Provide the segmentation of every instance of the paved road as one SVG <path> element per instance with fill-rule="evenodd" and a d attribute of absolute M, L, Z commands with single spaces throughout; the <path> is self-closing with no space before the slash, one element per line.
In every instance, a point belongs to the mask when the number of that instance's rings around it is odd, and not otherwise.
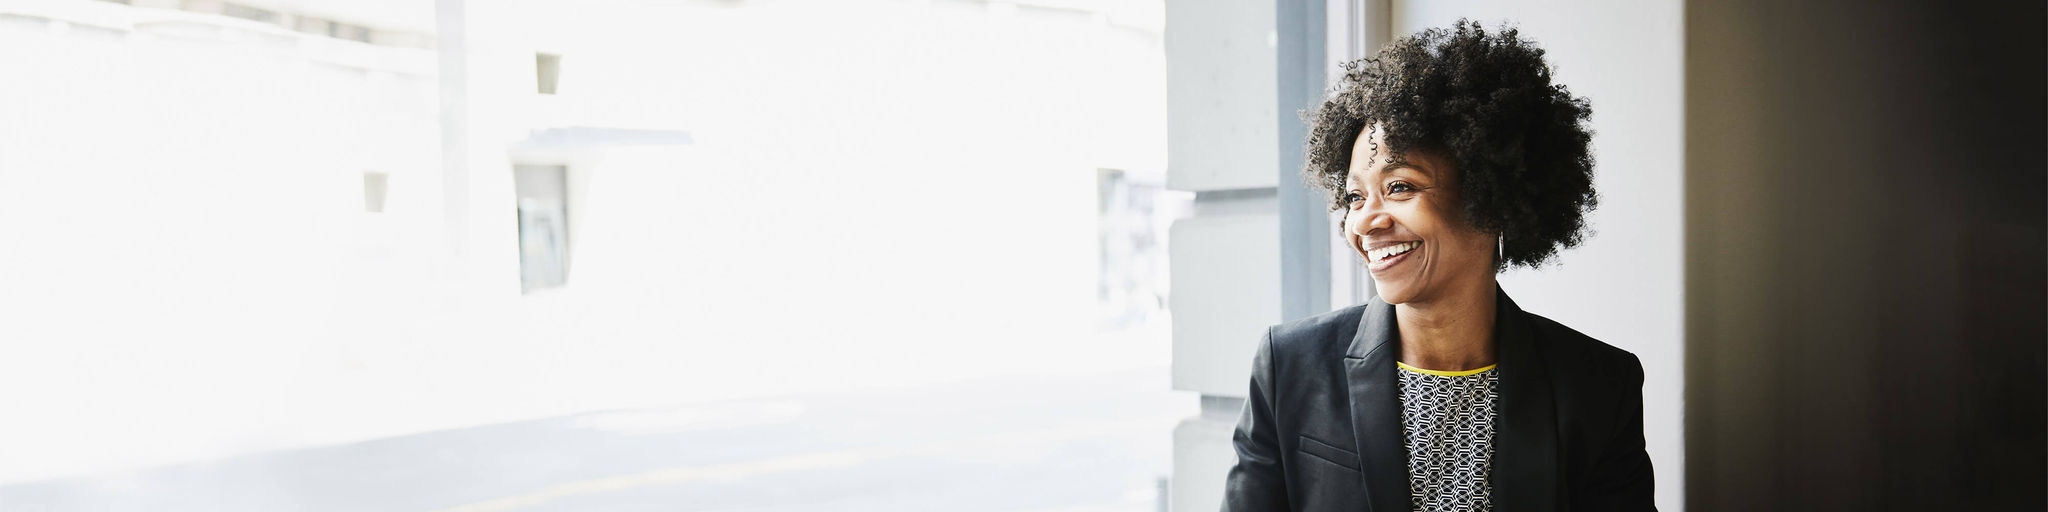
<path fill-rule="evenodd" d="M 936 511 L 1158 511 L 1159 479 L 1170 473 L 1171 431 L 1176 421 L 1197 412 L 1193 396 L 1169 391 L 1166 368 L 1095 374 L 985 379 L 952 384 L 701 404 L 666 409 L 604 412 L 430 433 L 321 448 L 270 453 L 112 475 L 0 486 L 0 510 L 15 512 L 133 510 L 168 511 L 553 511 L 557 510 Z"/>

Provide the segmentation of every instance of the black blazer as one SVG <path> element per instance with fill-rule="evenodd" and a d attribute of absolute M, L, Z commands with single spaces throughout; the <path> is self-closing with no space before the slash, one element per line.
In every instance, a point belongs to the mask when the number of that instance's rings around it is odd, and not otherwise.
<path fill-rule="evenodd" d="M 1239 460 L 1228 472 L 1222 511 L 1335 511 L 1410 512 L 1408 461 L 1397 393 L 1398 333 L 1393 306 L 1374 298 L 1368 303 L 1270 327 L 1255 356 L 1248 397 L 1232 438 Z M 1653 474 L 1643 435 L 1642 368 L 1636 356 L 1537 315 L 1523 312 L 1503 292 L 1497 295 L 1496 337 L 1498 382 L 1491 480 L 1493 505 L 1499 511 L 1653 510 Z"/>

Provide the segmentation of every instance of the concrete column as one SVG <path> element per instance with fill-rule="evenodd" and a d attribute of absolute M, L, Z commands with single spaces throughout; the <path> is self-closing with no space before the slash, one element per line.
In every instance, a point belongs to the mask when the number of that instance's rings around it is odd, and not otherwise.
<path fill-rule="evenodd" d="M 461 0 L 435 0 L 442 144 L 442 200 L 447 257 L 440 273 L 451 292 L 473 296 L 511 296 L 519 294 L 517 238 L 512 173 L 507 147 L 528 135 L 521 115 L 532 107 L 527 99 L 534 94 L 532 51 L 521 44 L 530 17 L 519 5 Z"/>
<path fill-rule="evenodd" d="M 1243 402 L 1254 345 L 1263 329 L 1273 323 L 1327 311 L 1332 297 L 1330 227 L 1322 196 L 1308 190 L 1299 178 L 1306 129 L 1300 113 L 1320 100 L 1326 68 L 1325 0 L 1279 0 L 1272 2 L 1193 0 L 1167 3 L 1165 40 L 1168 75 L 1168 188 L 1196 193 L 1195 215 L 1176 223 L 1171 231 L 1175 389 L 1201 392 L 1202 411 L 1176 428 L 1174 478 L 1169 491 L 1172 511 L 1211 511 L 1219 507 L 1224 474 L 1235 459 L 1229 435 Z"/>

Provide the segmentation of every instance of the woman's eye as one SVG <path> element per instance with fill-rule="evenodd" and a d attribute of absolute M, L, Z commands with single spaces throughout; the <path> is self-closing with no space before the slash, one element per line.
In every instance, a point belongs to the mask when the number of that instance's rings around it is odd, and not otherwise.
<path fill-rule="evenodd" d="M 1343 198 L 1344 204 L 1352 204 L 1365 200 L 1362 195 L 1355 193 L 1347 193 Z"/>
<path fill-rule="evenodd" d="M 1397 182 L 1390 185 L 1388 189 L 1389 194 L 1408 192 L 1416 190 L 1413 186 L 1403 182 Z"/>

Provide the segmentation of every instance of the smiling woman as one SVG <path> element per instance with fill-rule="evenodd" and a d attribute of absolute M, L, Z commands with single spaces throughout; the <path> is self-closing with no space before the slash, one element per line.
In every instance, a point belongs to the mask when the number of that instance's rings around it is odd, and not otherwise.
<path fill-rule="evenodd" d="M 1497 242 L 1503 237 L 1477 227 L 1466 219 L 1463 194 L 1459 194 L 1462 174 L 1448 160 L 1423 151 L 1413 151 L 1397 159 L 1385 140 L 1386 129 L 1383 121 L 1357 137 L 1351 154 L 1358 155 L 1347 170 L 1338 206 L 1347 210 L 1342 224 L 1346 241 L 1365 259 L 1381 299 L 1390 303 L 1420 305 L 1460 295 L 1485 299 L 1490 293 L 1493 272 L 1500 264 Z"/>
<path fill-rule="evenodd" d="M 1495 274 L 1511 266 L 1535 267 L 1580 242 L 1594 200 L 1588 102 L 1553 82 L 1542 51 L 1512 29 L 1494 34 L 1463 20 L 1449 30 L 1433 29 L 1395 41 L 1371 59 L 1353 62 L 1312 119 L 1305 177 L 1344 212 L 1341 234 L 1370 272 L 1378 295 L 1366 304 L 1273 326 L 1257 348 L 1248 396 L 1233 438 L 1239 461 L 1228 473 L 1224 510 L 1491 510 L 1495 504 L 1530 510 L 1653 510 L 1653 475 L 1643 436 L 1642 365 L 1634 355 L 1519 308 L 1499 287 Z"/>
<path fill-rule="evenodd" d="M 1475 23 L 1461 22 L 1452 30 L 1430 30 L 1390 43 L 1376 58 L 1348 63 L 1340 83 L 1314 115 L 1307 146 L 1306 180 L 1329 195 L 1332 209 L 1357 206 L 1354 200 L 1371 197 L 1348 185 L 1353 171 L 1421 167 L 1424 172 L 1456 169 L 1460 186 L 1455 208 L 1472 228 L 1499 236 L 1497 271 L 1516 265 L 1536 268 L 1563 249 L 1577 246 L 1583 236 L 1585 215 L 1598 204 L 1593 184 L 1589 101 L 1571 96 L 1562 84 L 1554 84 L 1543 51 L 1511 29 L 1491 36 Z"/>

